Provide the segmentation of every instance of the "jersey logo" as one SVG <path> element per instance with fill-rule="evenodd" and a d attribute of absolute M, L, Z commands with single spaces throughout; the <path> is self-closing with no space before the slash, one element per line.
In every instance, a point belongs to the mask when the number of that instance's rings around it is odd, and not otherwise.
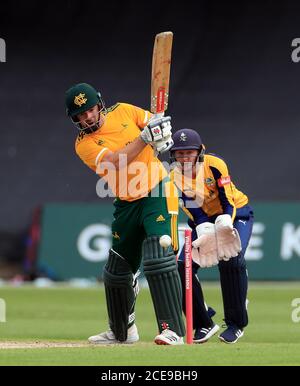
<path fill-rule="evenodd" d="M 104 144 L 105 142 L 105 141 L 101 139 L 98 141 L 98 145 L 100 145 L 100 146 Z"/>
<path fill-rule="evenodd" d="M 85 98 L 85 94 L 83 93 L 78 94 L 80 95 L 75 96 L 74 100 L 74 104 L 80 107 L 84 104 L 86 104 L 87 100 L 87 98 Z"/>
<path fill-rule="evenodd" d="M 227 177 L 222 177 L 217 180 L 218 182 L 218 186 L 221 187 L 222 187 L 231 183 L 231 177 L 229 176 L 225 176 Z"/>
<path fill-rule="evenodd" d="M 164 222 L 165 220 L 164 216 L 162 215 L 161 215 L 157 217 L 156 222 Z"/>
<path fill-rule="evenodd" d="M 120 124 L 124 127 L 122 128 L 127 128 L 128 126 L 128 124 Z"/>
<path fill-rule="evenodd" d="M 213 186 L 215 184 L 215 180 L 211 178 L 206 178 L 205 180 L 205 184 L 209 186 Z"/>

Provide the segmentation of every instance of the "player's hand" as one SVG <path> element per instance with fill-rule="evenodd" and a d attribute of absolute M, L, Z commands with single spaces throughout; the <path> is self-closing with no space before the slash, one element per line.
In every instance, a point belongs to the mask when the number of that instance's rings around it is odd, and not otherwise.
<path fill-rule="evenodd" d="M 157 142 L 154 142 L 152 145 L 153 149 L 159 154 L 161 154 L 167 151 L 172 147 L 174 143 L 171 135 L 168 136 L 168 137 L 164 139 Z"/>
<path fill-rule="evenodd" d="M 214 224 L 208 222 L 204 222 L 206 223 L 201 224 L 196 227 L 197 234 L 197 238 L 192 244 L 193 248 L 192 249 L 192 257 L 195 262 L 202 268 L 206 268 L 211 267 L 219 263 L 217 242 Z"/>
<path fill-rule="evenodd" d="M 215 222 L 216 236 L 217 240 L 218 252 L 219 260 L 223 260 L 227 261 L 231 258 L 237 256 L 242 249 L 240 237 L 238 232 L 233 226 L 232 221 L 230 215 L 227 214 L 218 216 Z"/>
<path fill-rule="evenodd" d="M 202 268 L 208 268 L 216 265 L 219 263 L 218 254 L 215 235 L 203 235 L 193 242 L 192 255 L 193 260 Z"/>
<path fill-rule="evenodd" d="M 153 145 L 153 144 L 171 137 L 172 136 L 171 117 L 169 116 L 165 117 L 161 117 L 159 118 L 154 116 L 149 122 L 147 126 L 143 129 L 140 135 L 142 139 L 146 144 L 150 144 Z"/>

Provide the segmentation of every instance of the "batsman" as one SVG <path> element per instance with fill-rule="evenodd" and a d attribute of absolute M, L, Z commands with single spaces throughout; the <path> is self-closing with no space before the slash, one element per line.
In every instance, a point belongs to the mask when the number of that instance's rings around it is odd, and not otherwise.
<path fill-rule="evenodd" d="M 229 173 L 228 168 L 223 159 L 214 154 L 205 154 L 205 147 L 198 133 L 191 129 L 183 129 L 176 132 L 173 137 L 174 144 L 170 151 L 171 158 L 174 168 L 171 173 L 171 177 L 181 192 L 181 203 L 182 208 L 189 218 L 188 223 L 192 229 L 193 249 L 192 247 L 193 267 L 192 283 L 193 287 L 193 321 L 195 332 L 194 343 L 204 343 L 219 330 L 219 326 L 213 322 L 205 304 L 201 285 L 197 275 L 199 268 L 205 268 L 218 265 L 220 275 L 226 327 L 219 337 L 221 341 L 229 344 L 234 343 L 244 334 L 244 328 L 248 325 L 247 302 L 247 294 L 248 282 L 246 264 L 244 257 L 252 231 L 253 219 L 253 212 L 248 203 L 248 197 L 236 188 Z M 183 248 L 178 261 L 178 267 L 183 287 L 185 287 L 184 256 Z M 185 312 L 185 302 L 183 296 L 183 308 Z"/>
<path fill-rule="evenodd" d="M 177 268 L 174 250 L 178 249 L 177 230 L 178 198 L 166 171 L 156 156 L 159 152 L 167 151 L 172 146 L 171 117 L 153 116 L 150 112 L 129 104 L 119 103 L 106 109 L 101 96 L 93 87 L 85 83 L 73 85 L 66 93 L 66 103 L 67 113 L 79 131 L 75 146 L 76 152 L 83 162 L 106 181 L 116 198 L 114 202 L 114 220 L 112 224 L 112 247 L 109 252 L 108 260 L 103 272 L 109 324 L 109 330 L 89 338 L 90 343 L 99 344 L 130 343 L 138 341 L 139 337 L 135 321 L 135 301 L 138 290 L 136 274 L 143 258 L 144 272 L 149 284 L 155 311 L 159 333 L 154 340 L 156 344 L 173 345 L 183 344 L 185 329 L 182 318 L 181 300 L 182 296 L 181 284 Z M 173 244 L 164 249 L 159 242 L 161 236 L 169 236 Z"/>

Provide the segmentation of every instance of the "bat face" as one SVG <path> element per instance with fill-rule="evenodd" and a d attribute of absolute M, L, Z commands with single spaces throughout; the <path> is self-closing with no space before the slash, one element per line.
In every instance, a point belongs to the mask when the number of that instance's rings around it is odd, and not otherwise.
<path fill-rule="evenodd" d="M 151 93 L 151 112 L 155 114 L 162 114 L 167 110 L 168 104 L 169 88 L 170 74 L 171 56 L 173 36 L 173 32 L 163 32 L 156 35 L 155 40 L 153 52 L 152 63 Z"/>

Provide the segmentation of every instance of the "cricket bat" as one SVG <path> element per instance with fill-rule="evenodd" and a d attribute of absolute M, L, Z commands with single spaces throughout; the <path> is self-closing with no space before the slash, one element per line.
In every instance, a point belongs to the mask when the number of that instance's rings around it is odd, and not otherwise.
<path fill-rule="evenodd" d="M 170 76 L 171 56 L 173 36 L 173 32 L 163 32 L 156 35 L 154 44 L 152 60 L 151 94 L 151 105 L 150 109 L 152 113 L 159 117 L 159 116 L 163 116 L 168 106 L 169 88 Z"/>

